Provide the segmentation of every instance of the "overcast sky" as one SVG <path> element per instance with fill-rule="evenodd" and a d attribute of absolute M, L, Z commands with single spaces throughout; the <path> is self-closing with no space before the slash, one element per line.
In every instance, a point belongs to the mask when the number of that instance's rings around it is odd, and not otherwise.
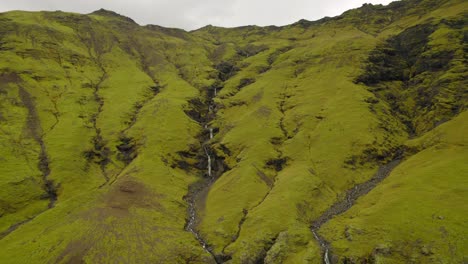
<path fill-rule="evenodd" d="M 154 24 L 169 27 L 176 27 L 188 30 L 196 29 L 209 24 L 227 27 L 250 25 L 283 25 L 295 22 L 303 18 L 309 20 L 316 20 L 326 16 L 336 16 L 349 9 L 359 7 L 364 3 L 385 4 L 392 2 L 392 0 L 285 0 L 281 1 L 275 0 L 230 0 L 226 1 L 220 0 L 82 0 L 78 1 L 70 0 L 0 0 L 0 12 L 15 10 L 27 10 L 31 11 L 46 10 L 58 10 L 82 13 L 89 13 L 101 8 L 108 9 L 129 17 L 142 25 L 149 24 Z"/>

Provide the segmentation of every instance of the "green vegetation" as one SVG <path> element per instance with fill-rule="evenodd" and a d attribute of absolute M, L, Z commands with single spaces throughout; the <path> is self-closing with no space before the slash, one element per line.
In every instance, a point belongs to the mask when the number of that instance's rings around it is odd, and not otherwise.
<path fill-rule="evenodd" d="M 59 12 L 9 12 L 0 14 L 0 204 L 0 258 L 3 263 L 117 263 L 216 263 L 322 263 L 323 249 L 310 228 L 334 204 L 343 200 L 348 190 L 371 179 L 379 167 L 397 159 L 403 160 L 387 177 L 358 198 L 348 209 L 323 222 L 317 232 L 327 243 L 331 262 L 341 263 L 464 263 L 468 255 L 466 239 L 468 232 L 466 199 L 468 146 L 466 31 L 468 4 L 461 0 L 404 0 L 385 6 L 368 4 L 337 17 L 312 22 L 303 20 L 284 27 L 244 27 L 228 29 L 209 26 L 190 32 L 153 26 L 140 26 L 130 19 L 104 9 L 87 15 Z M 200 238 L 187 230 L 191 207 L 196 209 L 194 226 Z M 208 154 L 211 159 L 214 179 L 207 179 Z M 209 252 L 201 246 L 201 242 L 208 244 Z"/>

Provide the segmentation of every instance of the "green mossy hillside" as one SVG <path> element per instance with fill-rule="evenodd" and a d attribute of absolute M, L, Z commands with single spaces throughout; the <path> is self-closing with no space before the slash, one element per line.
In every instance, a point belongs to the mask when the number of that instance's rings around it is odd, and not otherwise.
<path fill-rule="evenodd" d="M 402 0 L 385 6 L 367 4 L 336 17 L 312 22 L 303 20 L 288 26 L 224 28 L 209 26 L 190 32 L 151 25 L 141 27 L 131 19 L 104 9 L 86 15 L 61 12 L 9 12 L 0 14 L 0 225 L 0 259 L 5 263 L 323 263 L 324 250 L 311 228 L 334 204 L 341 202 L 354 187 L 371 180 L 381 166 L 396 160 L 402 160 L 388 176 L 359 198 L 350 207 L 324 222 L 315 233 L 326 240 L 332 263 L 460 263 L 466 260 L 466 198 L 467 122 L 466 1 Z M 213 168 L 213 179 L 209 179 L 207 154 Z"/>

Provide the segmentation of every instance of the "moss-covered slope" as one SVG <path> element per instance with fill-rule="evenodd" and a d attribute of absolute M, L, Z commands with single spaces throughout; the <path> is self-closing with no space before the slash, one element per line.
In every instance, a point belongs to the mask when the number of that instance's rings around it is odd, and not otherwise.
<path fill-rule="evenodd" d="M 468 227 L 466 221 L 467 133 L 466 29 L 468 6 L 464 1 L 405 0 L 382 6 L 366 5 L 337 17 L 311 22 L 303 20 L 285 27 L 244 27 L 228 29 L 210 26 L 191 32 L 154 26 L 140 26 L 130 19 L 104 9 L 87 15 L 58 12 L 11 12 L 0 14 L 0 240 L 0 259 L 5 263 L 121 263 L 322 263 L 325 254 L 330 262 L 363 263 L 421 263 L 426 262 L 459 263 L 466 260 Z M 399 165 L 384 176 L 377 168 L 398 161 Z"/>

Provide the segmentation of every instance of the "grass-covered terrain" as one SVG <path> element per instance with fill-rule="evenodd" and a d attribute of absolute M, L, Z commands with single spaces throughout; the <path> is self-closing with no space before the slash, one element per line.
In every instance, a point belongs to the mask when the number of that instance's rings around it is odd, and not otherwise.
<path fill-rule="evenodd" d="M 326 249 L 332 263 L 464 263 L 468 259 L 467 226 L 468 125 L 467 36 L 468 4 L 461 0 L 404 0 L 385 6 L 365 5 L 336 17 L 312 22 L 304 20 L 284 27 L 257 27 L 223 28 L 208 26 L 192 32 L 155 26 L 140 26 L 128 18 L 103 9 L 86 15 L 60 12 L 8 12 L 0 15 L 0 259 L 6 263 L 321 263 Z M 400 161 L 385 179 L 373 180 L 380 166 Z M 333 209 L 359 186 L 368 186 L 341 210 Z M 206 169 L 211 163 L 212 179 Z"/>

